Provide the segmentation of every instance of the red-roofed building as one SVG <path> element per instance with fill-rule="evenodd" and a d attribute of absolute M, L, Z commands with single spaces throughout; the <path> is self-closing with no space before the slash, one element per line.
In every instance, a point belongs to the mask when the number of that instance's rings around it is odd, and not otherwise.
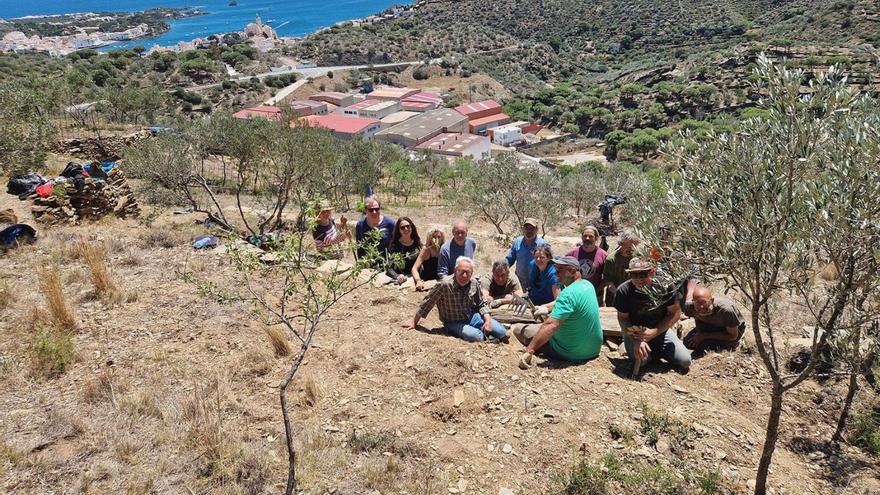
<path fill-rule="evenodd" d="M 493 115 L 498 114 L 502 112 L 501 105 L 493 100 L 485 100 L 483 101 L 466 104 L 455 107 L 455 110 L 463 115 L 467 116 L 469 120 L 474 120 L 487 117 Z"/>
<path fill-rule="evenodd" d="M 322 127 L 331 130 L 336 137 L 343 139 L 350 140 L 357 136 L 360 136 L 365 139 L 372 139 L 373 135 L 381 129 L 381 125 L 379 120 L 374 118 L 365 118 L 347 115 L 330 114 L 332 115 L 312 116 L 305 117 L 305 122 L 314 127 Z"/>
<path fill-rule="evenodd" d="M 338 92 L 322 92 L 309 96 L 309 99 L 315 101 L 322 101 L 326 103 L 329 103 L 338 107 L 344 107 L 353 104 L 355 99 L 354 95 Z"/>
<path fill-rule="evenodd" d="M 271 121 L 280 121 L 282 116 L 282 112 L 280 108 L 273 106 L 262 106 L 260 107 L 254 107 L 241 110 L 233 114 L 233 117 L 240 119 L 264 118 Z"/>
<path fill-rule="evenodd" d="M 429 139 L 415 147 L 415 149 L 429 151 L 438 154 L 456 157 L 471 157 L 476 160 L 482 160 L 490 157 L 491 151 L 490 139 L 485 136 L 479 136 L 471 134 L 451 133 L 443 133 Z"/>
<path fill-rule="evenodd" d="M 412 101 L 405 99 L 401 101 L 402 109 L 406 111 L 422 112 L 426 112 L 437 108 L 437 105 L 431 102 L 416 101 Z"/>
<path fill-rule="evenodd" d="M 499 113 L 488 116 L 470 120 L 469 125 L 469 132 L 473 134 L 485 134 L 487 130 L 510 122 L 510 117 L 503 113 Z"/>

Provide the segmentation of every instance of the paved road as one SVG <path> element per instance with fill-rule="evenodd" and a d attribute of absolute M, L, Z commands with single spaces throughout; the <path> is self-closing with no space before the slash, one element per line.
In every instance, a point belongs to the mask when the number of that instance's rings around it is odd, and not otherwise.
<path fill-rule="evenodd" d="M 268 72 L 259 74 L 252 76 L 243 76 L 229 80 L 237 82 L 249 80 L 255 77 L 261 80 L 271 76 L 276 76 L 288 74 L 297 74 L 301 75 L 303 79 L 310 77 L 318 77 L 324 75 L 329 71 L 341 71 L 357 69 L 390 67 L 416 65 L 424 62 L 419 61 L 413 62 L 401 62 L 382 64 L 349 65 L 343 66 L 330 66 L 300 69 L 292 69 L 274 72 Z M 189 86 L 186 90 L 201 90 L 219 86 L 223 83 L 212 83 L 203 85 Z"/>

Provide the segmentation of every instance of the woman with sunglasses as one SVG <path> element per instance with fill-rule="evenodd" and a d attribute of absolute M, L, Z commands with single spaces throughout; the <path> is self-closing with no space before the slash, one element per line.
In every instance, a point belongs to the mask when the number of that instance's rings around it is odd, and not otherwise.
<path fill-rule="evenodd" d="M 371 231 L 376 230 L 380 231 L 381 235 L 378 246 L 378 250 L 382 258 L 374 261 L 373 265 L 374 269 L 384 262 L 395 225 L 395 219 L 382 215 L 380 203 L 377 198 L 370 196 L 364 200 L 366 215 L 356 224 L 356 240 L 358 244 L 357 253 L 359 258 L 366 256 L 366 251 L 363 246 L 363 242 Z"/>
<path fill-rule="evenodd" d="M 535 259 L 530 263 L 529 284 L 528 295 L 533 304 L 538 305 L 543 305 L 555 301 L 560 291 L 556 271 L 556 267 L 549 262 L 553 256 L 550 246 L 541 246 L 536 248 L 533 255 Z"/>
<path fill-rule="evenodd" d="M 393 266 L 389 266 L 386 272 L 388 276 L 395 280 L 397 284 L 401 284 L 405 282 L 408 274 L 410 274 L 416 261 L 420 254 L 422 245 L 415 225 L 409 217 L 400 217 L 397 221 L 394 229 L 391 242 L 388 251 L 389 255 L 397 254 L 401 256 L 403 262 L 399 265 Z"/>
<path fill-rule="evenodd" d="M 428 238 L 412 267 L 411 273 L 415 282 L 415 288 L 418 292 L 424 290 L 424 280 L 438 280 L 438 275 L 437 271 L 440 252 L 441 248 L 445 242 L 445 235 L 443 231 L 438 229 L 432 229 L 428 234 Z"/>

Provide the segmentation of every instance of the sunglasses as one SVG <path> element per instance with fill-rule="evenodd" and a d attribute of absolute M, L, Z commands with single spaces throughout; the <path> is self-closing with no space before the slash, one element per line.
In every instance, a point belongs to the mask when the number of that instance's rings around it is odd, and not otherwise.
<path fill-rule="evenodd" d="M 375 213 L 380 211 L 380 208 L 378 207 L 374 208 L 367 208 L 367 211 Z"/>
<path fill-rule="evenodd" d="M 409 226 L 408 224 L 406 225 L 400 225 L 399 229 L 400 228 L 402 230 L 407 229 L 405 230 L 410 230 L 412 228 L 410 224 Z"/>
<path fill-rule="evenodd" d="M 652 272 L 648 271 L 641 271 L 639 272 L 630 272 L 629 274 L 631 279 L 642 279 L 649 278 Z"/>

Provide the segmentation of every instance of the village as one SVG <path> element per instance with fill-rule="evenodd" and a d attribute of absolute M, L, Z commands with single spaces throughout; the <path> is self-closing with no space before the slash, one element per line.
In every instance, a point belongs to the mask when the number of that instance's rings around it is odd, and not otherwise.
<path fill-rule="evenodd" d="M 366 94 L 325 91 L 314 94 L 305 99 L 295 99 L 276 106 L 259 106 L 243 109 L 233 114 L 238 119 L 264 118 L 273 121 L 282 121 L 283 109 L 291 110 L 296 118 L 290 125 L 306 125 L 328 129 L 336 137 L 344 140 L 363 139 L 395 144 L 414 152 L 428 152 L 443 156 L 450 160 L 457 158 L 469 158 L 477 161 L 489 158 L 500 152 L 514 151 L 517 147 L 559 136 L 540 125 L 525 121 L 514 121 L 502 111 L 502 105 L 491 99 L 445 108 L 443 96 L 439 93 L 404 87 L 381 86 Z"/>

